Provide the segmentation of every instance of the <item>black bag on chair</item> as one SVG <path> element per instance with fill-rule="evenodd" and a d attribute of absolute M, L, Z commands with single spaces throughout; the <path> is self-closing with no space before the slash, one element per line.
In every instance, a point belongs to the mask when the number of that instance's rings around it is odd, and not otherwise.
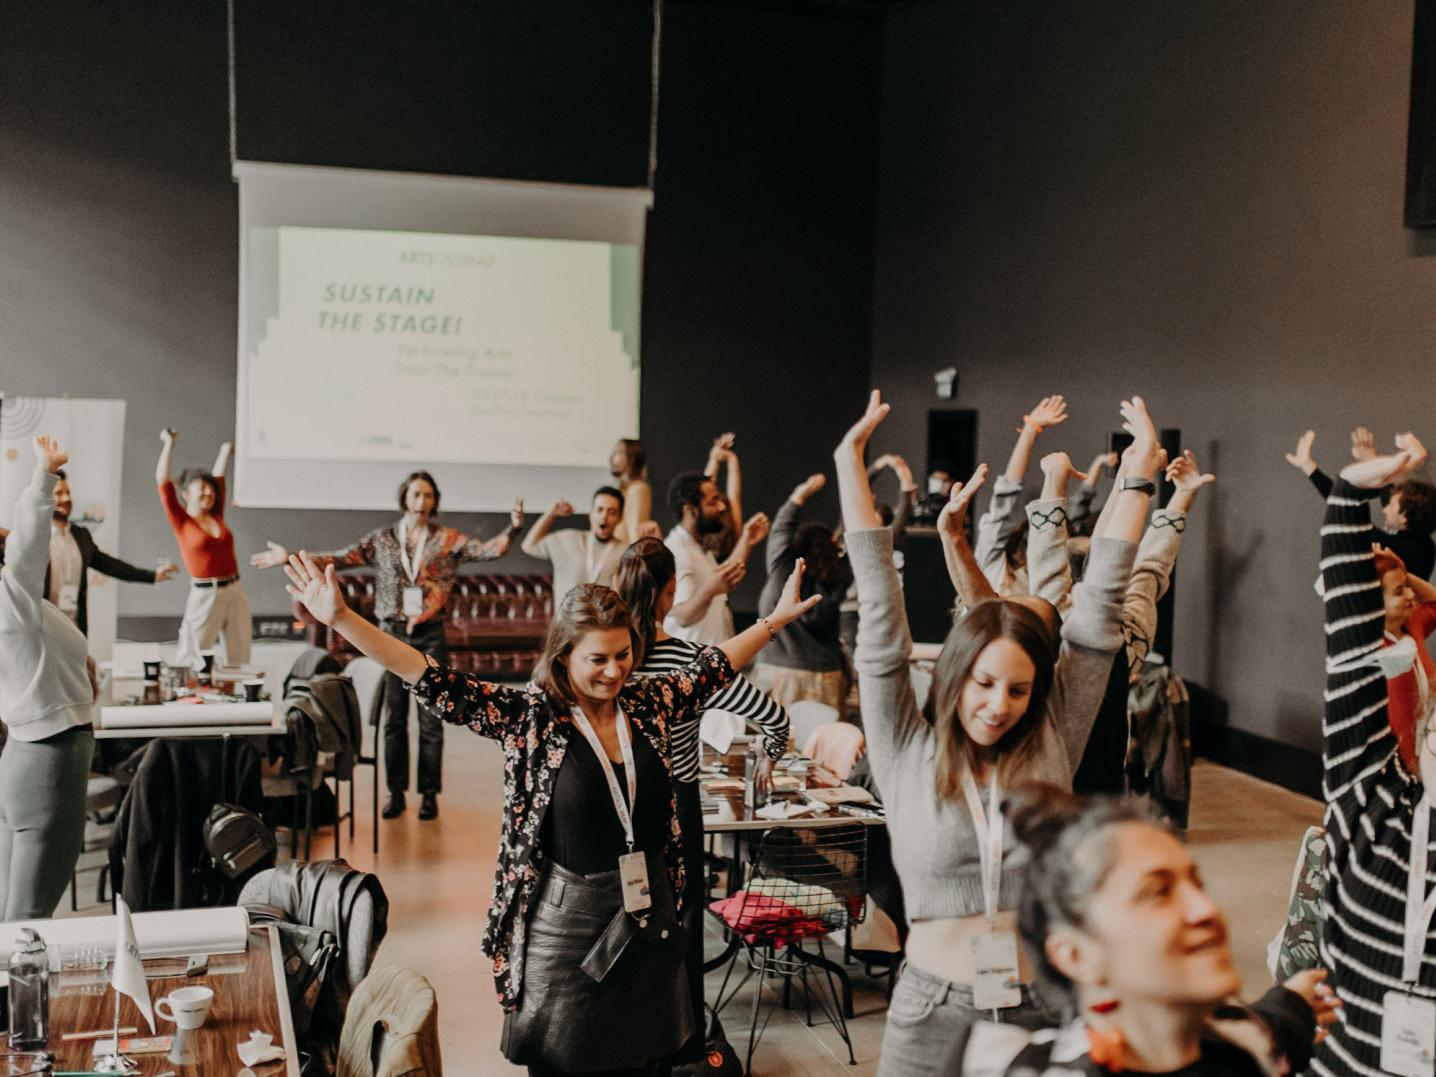
<path fill-rule="evenodd" d="M 216 868 L 230 881 L 238 880 L 260 867 L 272 865 L 277 852 L 277 842 L 273 832 L 256 813 L 244 807 L 227 803 L 216 803 L 211 809 L 203 828 L 203 844 Z"/>
<path fill-rule="evenodd" d="M 674 1077 L 742 1077 L 743 1069 L 735 1050 L 726 1038 L 717 1014 L 710 1009 L 711 1019 L 704 1047 L 704 1056 L 701 1061 L 674 1067 L 672 1071 Z"/>

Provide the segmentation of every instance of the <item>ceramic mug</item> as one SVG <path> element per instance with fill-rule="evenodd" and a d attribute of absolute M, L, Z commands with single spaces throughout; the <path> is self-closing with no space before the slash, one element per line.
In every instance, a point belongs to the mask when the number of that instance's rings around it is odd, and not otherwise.
<path fill-rule="evenodd" d="M 194 1030 L 202 1027 L 214 997 L 212 988 L 199 986 L 178 989 L 155 1002 L 154 1009 L 159 1016 L 174 1023 L 182 1030 Z"/>

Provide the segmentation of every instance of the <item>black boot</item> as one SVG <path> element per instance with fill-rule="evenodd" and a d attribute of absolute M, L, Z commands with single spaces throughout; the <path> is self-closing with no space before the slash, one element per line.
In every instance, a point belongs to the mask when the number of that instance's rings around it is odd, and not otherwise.
<path fill-rule="evenodd" d="M 433 793 L 424 793 L 421 797 L 421 804 L 418 815 L 420 820 L 431 820 L 437 817 L 438 813 L 437 795 Z"/>
<path fill-rule="evenodd" d="M 390 794 L 381 812 L 382 817 L 387 820 L 396 818 L 405 812 L 405 794 L 401 792 L 395 792 Z"/>

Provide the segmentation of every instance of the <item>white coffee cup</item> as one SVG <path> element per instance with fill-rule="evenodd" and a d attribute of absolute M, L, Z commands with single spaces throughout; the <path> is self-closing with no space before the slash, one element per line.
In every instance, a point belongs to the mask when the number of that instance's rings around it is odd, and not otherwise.
<path fill-rule="evenodd" d="M 166 1020 L 174 1022 L 180 1030 L 193 1030 L 202 1028 L 215 994 L 210 987 L 194 986 L 175 990 L 171 994 L 156 1001 L 154 1007 L 157 1014 Z"/>

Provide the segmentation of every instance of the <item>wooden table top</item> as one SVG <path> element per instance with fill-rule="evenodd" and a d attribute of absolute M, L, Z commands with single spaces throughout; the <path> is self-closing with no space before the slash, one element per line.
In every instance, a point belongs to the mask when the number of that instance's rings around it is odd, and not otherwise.
<path fill-rule="evenodd" d="M 184 977 L 184 959 L 155 959 L 144 962 L 153 1001 L 185 986 L 209 986 L 216 994 L 204 1026 L 192 1035 L 199 1062 L 185 1067 L 167 1061 L 164 1054 L 132 1055 L 139 1067 L 134 1073 L 146 1077 L 173 1070 L 177 1075 L 223 1075 L 237 1073 L 243 1067 L 235 1048 L 255 1029 L 271 1034 L 286 1049 L 287 1060 L 256 1068 L 260 1077 L 299 1076 L 299 1061 L 277 935 L 273 926 L 252 927 L 246 953 L 211 956 L 207 976 Z M 55 1056 L 55 1070 L 92 1070 L 94 1040 L 64 1042 L 61 1037 L 65 1032 L 107 1029 L 113 1025 L 114 994 L 108 989 L 108 975 L 80 970 L 57 973 L 51 980 L 51 1037 L 48 1048 Z M 129 997 L 120 998 L 120 1026 L 136 1026 L 141 1037 L 150 1035 L 143 1017 Z M 175 1026 L 156 1015 L 156 1035 L 173 1035 Z"/>

